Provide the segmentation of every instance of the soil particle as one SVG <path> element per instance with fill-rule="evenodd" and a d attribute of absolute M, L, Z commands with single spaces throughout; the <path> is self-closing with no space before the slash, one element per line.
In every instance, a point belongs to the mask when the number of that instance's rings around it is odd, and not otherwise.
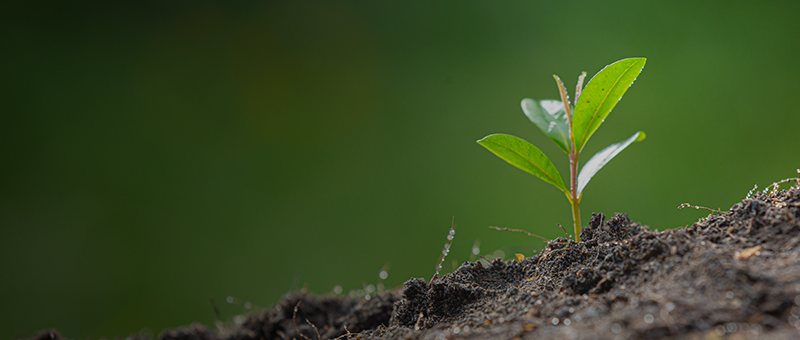
<path fill-rule="evenodd" d="M 251 315 L 241 326 L 222 339 L 321 339 L 328 339 L 349 333 L 355 333 L 387 325 L 393 309 L 394 302 L 399 299 L 399 292 L 390 292 L 365 299 L 355 299 L 326 296 L 320 297 L 304 293 L 288 295 L 272 310 L 260 315 Z"/>
<path fill-rule="evenodd" d="M 209 331 L 199 325 L 163 332 L 161 339 L 296 339 L 315 340 L 319 338 L 376 339 L 536 339 L 540 338 L 593 339 L 697 339 L 727 337 L 741 339 L 800 339 L 800 186 L 788 190 L 754 194 L 720 215 L 710 215 L 688 227 L 656 232 L 630 220 L 626 214 L 616 214 L 609 219 L 600 213 L 594 214 L 581 234 L 583 243 L 562 238 L 551 240 L 541 254 L 522 260 L 464 263 L 456 271 L 430 283 L 415 278 L 407 281 L 402 290 L 359 300 L 297 293 L 288 295 L 274 308 L 259 315 L 252 315 L 241 325 L 229 330 Z M 36 334 L 35 339 L 57 339 L 61 336 L 53 330 Z"/>
<path fill-rule="evenodd" d="M 201 325 L 195 325 L 162 332 L 158 338 L 162 340 L 220 340 L 279 339 L 302 339 L 307 340 L 330 339 L 371 329 L 385 328 L 389 321 L 395 301 L 399 300 L 399 292 L 388 292 L 378 295 L 373 295 L 369 298 L 352 299 L 347 297 L 319 296 L 300 292 L 287 295 L 272 309 L 259 314 L 251 314 L 239 325 L 230 328 L 222 327 L 217 331 L 209 331 Z"/>

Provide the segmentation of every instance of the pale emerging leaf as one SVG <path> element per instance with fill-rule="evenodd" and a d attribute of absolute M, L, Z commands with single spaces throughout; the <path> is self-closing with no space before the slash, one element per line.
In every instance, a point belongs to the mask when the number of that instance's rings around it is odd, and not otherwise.
<path fill-rule="evenodd" d="M 530 98 L 526 98 L 521 101 L 521 107 L 526 116 L 542 131 L 566 153 L 569 153 L 569 129 L 563 103 L 557 100 L 542 100 L 538 102 Z"/>
<path fill-rule="evenodd" d="M 584 165 L 579 174 L 577 179 L 578 189 L 578 195 L 580 195 L 585 187 L 594 175 L 612 159 L 619 153 L 633 143 L 644 140 L 646 136 L 645 132 L 639 131 L 624 141 L 610 145 L 597 153 Z"/>

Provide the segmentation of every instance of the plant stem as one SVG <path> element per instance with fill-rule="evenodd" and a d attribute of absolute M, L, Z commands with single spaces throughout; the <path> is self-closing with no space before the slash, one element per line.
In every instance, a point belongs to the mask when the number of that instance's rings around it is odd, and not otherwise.
<path fill-rule="evenodd" d="M 580 214 L 579 205 L 580 199 L 573 199 L 575 200 L 570 200 L 572 207 L 572 211 L 574 223 L 574 229 L 576 241 L 580 242 L 581 241 L 580 236 L 581 229 Z"/>
<path fill-rule="evenodd" d="M 553 75 L 556 80 L 564 107 L 569 129 L 569 137 L 571 145 L 569 154 L 570 170 L 570 194 L 567 196 L 572 206 L 574 226 L 575 240 L 580 242 L 580 232 L 581 226 L 579 208 L 580 198 L 577 189 L 578 163 L 579 151 L 576 150 L 573 131 L 572 108 L 569 101 L 568 93 L 561 80 L 557 75 Z M 579 78 L 579 83 L 576 88 L 576 92 L 580 93 L 582 89 L 583 78 L 585 77 L 585 71 Z"/>
<path fill-rule="evenodd" d="M 578 155 L 575 150 L 574 143 L 570 155 L 570 182 L 571 196 L 569 200 L 571 202 L 574 225 L 575 240 L 580 242 L 580 235 L 581 227 L 579 206 L 580 200 L 579 194 L 577 193 L 578 161 Z"/>
<path fill-rule="evenodd" d="M 571 143 L 570 162 L 571 191 L 572 197 L 571 201 L 574 224 L 575 239 L 579 242 L 581 241 L 580 236 L 581 228 L 579 202 L 580 204 L 580 198 L 577 192 L 578 160 L 578 151 L 576 151 L 574 138 L 572 128 L 572 119 L 569 120 L 569 135 Z M 576 86 L 575 100 L 575 104 L 577 107 L 578 100 L 582 92 L 583 84 L 587 72 L 582 72 L 578 79 L 578 82 Z"/>

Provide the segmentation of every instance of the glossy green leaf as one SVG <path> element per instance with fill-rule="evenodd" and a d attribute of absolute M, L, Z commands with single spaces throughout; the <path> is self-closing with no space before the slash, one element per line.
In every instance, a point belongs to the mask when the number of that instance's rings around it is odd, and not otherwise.
<path fill-rule="evenodd" d="M 539 102 L 529 98 L 526 98 L 521 101 L 521 107 L 526 116 L 555 143 L 566 153 L 569 153 L 569 129 L 563 103 L 557 100 L 543 100 Z"/>
<path fill-rule="evenodd" d="M 564 181 L 560 173 L 549 158 L 537 147 L 522 139 L 514 136 L 503 134 L 494 134 L 485 137 L 477 142 L 499 157 L 512 165 L 541 179 L 555 186 L 564 192 L 568 194 Z"/>
<path fill-rule="evenodd" d="M 643 131 L 639 131 L 624 141 L 610 145 L 597 153 L 584 165 L 579 174 L 577 182 L 578 186 L 578 195 L 581 195 L 584 188 L 595 174 L 612 159 L 619 153 L 631 144 L 645 139 L 646 135 Z"/>
<path fill-rule="evenodd" d="M 602 123 L 627 90 L 633 83 L 645 65 L 646 58 L 631 58 L 619 60 L 605 67 L 594 76 L 583 90 L 573 111 L 573 132 L 577 151 L 581 151 L 590 137 Z"/>

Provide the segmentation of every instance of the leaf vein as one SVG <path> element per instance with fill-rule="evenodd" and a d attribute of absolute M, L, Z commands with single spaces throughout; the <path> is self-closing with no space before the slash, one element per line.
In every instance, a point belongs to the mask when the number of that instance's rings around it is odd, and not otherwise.
<path fill-rule="evenodd" d="M 637 62 L 634 62 L 622 73 L 614 83 L 601 101 L 597 108 L 593 114 L 592 117 L 586 127 L 586 129 L 582 135 L 582 139 L 580 143 L 581 147 L 586 143 L 587 137 L 588 132 L 591 127 L 592 123 L 596 120 L 598 113 L 615 86 L 617 85 L 620 80 Z"/>
<path fill-rule="evenodd" d="M 519 152 L 510 147 L 500 143 L 490 140 L 488 142 L 498 145 L 511 151 L 515 153 L 524 159 L 534 167 L 540 171 L 549 179 L 554 183 L 558 183 L 555 179 L 550 176 L 546 171 L 538 166 L 529 159 L 523 155 Z M 560 188 L 564 187 L 562 183 L 561 186 L 556 185 Z"/>

